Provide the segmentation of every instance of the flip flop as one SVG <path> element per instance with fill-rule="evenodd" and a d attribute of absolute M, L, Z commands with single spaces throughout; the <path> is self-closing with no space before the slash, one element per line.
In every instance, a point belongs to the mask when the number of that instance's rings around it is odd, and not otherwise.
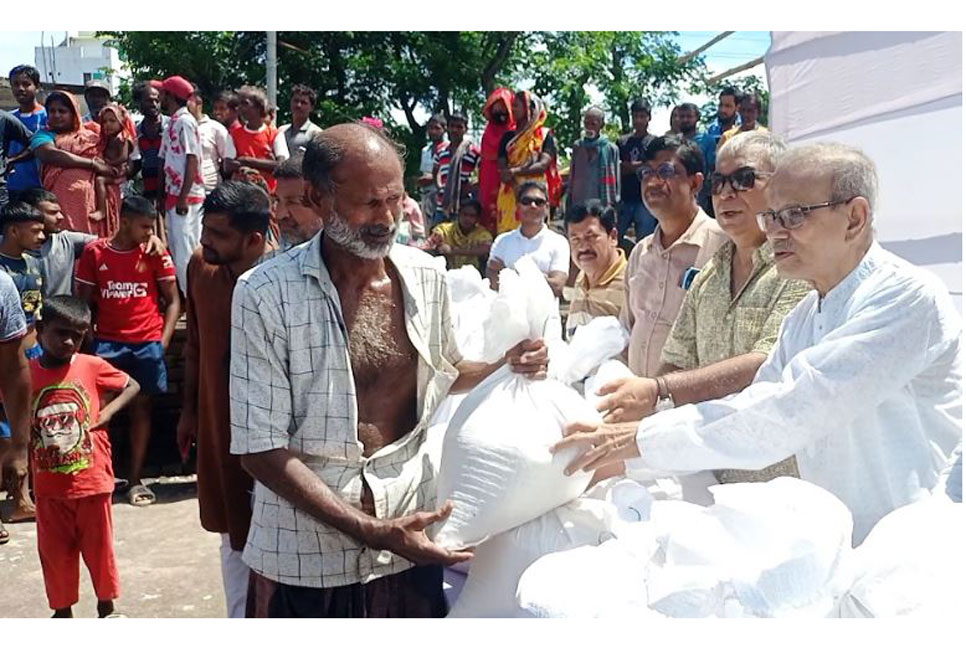
<path fill-rule="evenodd" d="M 131 487 L 128 492 L 128 499 L 130 504 L 134 506 L 141 507 L 152 505 L 156 500 L 156 496 L 151 490 L 142 484 L 138 484 Z"/>
<path fill-rule="evenodd" d="M 1 520 L 0 522 L 0 545 L 3 545 L 9 542 L 10 537 L 9 533 L 5 528 Z"/>
<path fill-rule="evenodd" d="M 108 618 L 106 619 L 115 618 L 129 618 L 125 614 L 117 612 L 112 613 L 101 618 Z"/>

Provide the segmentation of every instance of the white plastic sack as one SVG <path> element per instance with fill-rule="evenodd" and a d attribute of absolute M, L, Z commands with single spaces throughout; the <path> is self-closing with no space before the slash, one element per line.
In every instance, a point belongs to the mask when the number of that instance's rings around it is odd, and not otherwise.
<path fill-rule="evenodd" d="M 597 544 L 612 533 L 618 520 L 618 510 L 609 502 L 581 497 L 524 524 L 489 539 L 476 548 L 469 576 L 458 599 L 450 612 L 449 617 L 516 617 L 516 591 L 519 578 L 526 568 L 540 557 L 554 552 L 589 544 Z"/>
<path fill-rule="evenodd" d="M 464 266 L 447 271 L 446 275 L 451 305 L 451 315 L 457 346 L 465 359 L 472 361 L 482 361 L 485 338 L 485 321 L 497 294 L 489 288 L 489 282 L 483 278 L 474 266 Z"/>
<path fill-rule="evenodd" d="M 611 358 L 621 353 L 627 345 L 629 338 L 627 332 L 616 317 L 597 317 L 586 324 L 577 328 L 568 345 L 563 346 L 549 369 L 549 375 L 563 383 L 569 385 L 581 381 Z"/>
<path fill-rule="evenodd" d="M 489 363 L 495 362 L 502 358 L 508 350 L 520 342 L 529 339 L 543 338 L 548 330 L 556 329 L 556 337 L 560 338 L 558 305 L 546 279 L 529 256 L 524 256 L 516 262 L 512 268 L 504 268 L 499 275 L 499 292 L 491 301 L 483 321 L 484 338 L 479 360 Z"/>
<path fill-rule="evenodd" d="M 450 549 L 474 546 L 492 536 L 529 521 L 579 496 L 586 488 L 593 475 L 582 471 L 570 476 L 564 475 L 564 469 L 577 455 L 577 448 L 552 455 L 549 448 L 561 439 L 564 425 L 574 420 L 600 420 L 596 413 L 573 389 L 553 380 L 532 380 L 512 373 L 504 366 L 468 394 L 451 421 L 443 442 L 441 465 L 437 485 L 437 502 L 453 500 L 455 509 L 436 531 L 434 541 Z"/>
<path fill-rule="evenodd" d="M 655 502 L 651 509 L 651 521 L 663 553 L 663 562 L 654 567 L 647 585 L 649 606 L 663 614 L 676 617 L 715 616 L 828 616 L 851 580 L 850 564 L 852 521 L 850 513 L 842 502 L 820 487 L 798 479 L 783 477 L 764 483 L 731 484 L 712 487 L 715 505 L 704 508 L 680 502 Z"/>
<path fill-rule="evenodd" d="M 599 545 L 586 545 L 569 550 L 550 553 L 536 560 L 520 577 L 516 592 L 516 601 L 519 616 L 550 618 L 580 618 L 619 617 L 641 619 L 656 615 L 647 608 L 645 584 L 647 580 L 650 556 L 655 546 L 647 523 L 636 523 L 622 527 L 622 536 L 605 541 Z"/>
<path fill-rule="evenodd" d="M 839 610 L 840 617 L 881 617 L 914 616 L 951 619 L 962 615 L 963 585 L 966 580 L 966 559 L 962 550 L 966 544 L 966 509 L 942 496 L 936 495 L 895 510 L 881 519 L 854 553 L 855 580 L 842 600 Z"/>

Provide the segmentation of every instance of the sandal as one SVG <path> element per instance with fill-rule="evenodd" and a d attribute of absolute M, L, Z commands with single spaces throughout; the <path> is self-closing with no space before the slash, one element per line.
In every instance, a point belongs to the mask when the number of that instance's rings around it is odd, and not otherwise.
<path fill-rule="evenodd" d="M 128 501 L 133 506 L 142 507 L 152 505 L 156 500 L 156 496 L 151 490 L 142 484 L 136 484 L 129 489 L 128 494 Z"/>
<path fill-rule="evenodd" d="M 1 520 L 0 522 L 0 545 L 3 545 L 9 542 L 10 537 L 9 533 L 5 528 Z"/>

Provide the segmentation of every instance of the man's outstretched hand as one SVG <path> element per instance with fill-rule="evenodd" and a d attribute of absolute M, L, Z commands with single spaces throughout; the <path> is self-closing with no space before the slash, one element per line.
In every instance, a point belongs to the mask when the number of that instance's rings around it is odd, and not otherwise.
<path fill-rule="evenodd" d="M 419 512 L 390 520 L 380 521 L 370 535 L 369 546 L 379 550 L 385 549 L 418 565 L 440 564 L 447 566 L 468 560 L 474 556 L 472 551 L 454 551 L 443 548 L 431 541 L 425 533 L 425 529 L 448 518 L 453 508 L 452 502 L 448 501 L 441 508 L 431 512 Z"/>

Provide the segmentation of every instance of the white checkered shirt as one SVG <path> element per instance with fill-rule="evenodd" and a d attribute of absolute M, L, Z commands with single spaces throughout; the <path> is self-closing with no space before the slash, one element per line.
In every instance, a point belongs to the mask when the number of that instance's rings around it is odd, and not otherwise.
<path fill-rule="evenodd" d="M 376 516 L 384 520 L 435 506 L 435 472 L 424 448 L 427 423 L 457 377 L 456 363 L 460 360 L 450 320 L 448 295 L 444 273 L 432 265 L 430 255 L 406 246 L 393 245 L 389 257 L 402 280 L 406 330 L 419 356 L 417 374 L 417 428 L 365 459 L 357 434 L 358 418 L 355 386 L 348 353 L 347 336 L 338 293 L 321 259 L 321 235 L 243 274 L 233 295 L 230 382 L 232 453 L 242 455 L 287 448 L 313 470 L 331 490 L 353 506 L 361 507 L 363 477 L 373 492 Z M 256 481 L 252 523 L 242 558 L 253 570 L 274 581 L 303 587 L 327 588 L 368 581 L 409 569 L 413 564 L 389 552 L 372 550 L 336 529 L 307 515 Z"/>

